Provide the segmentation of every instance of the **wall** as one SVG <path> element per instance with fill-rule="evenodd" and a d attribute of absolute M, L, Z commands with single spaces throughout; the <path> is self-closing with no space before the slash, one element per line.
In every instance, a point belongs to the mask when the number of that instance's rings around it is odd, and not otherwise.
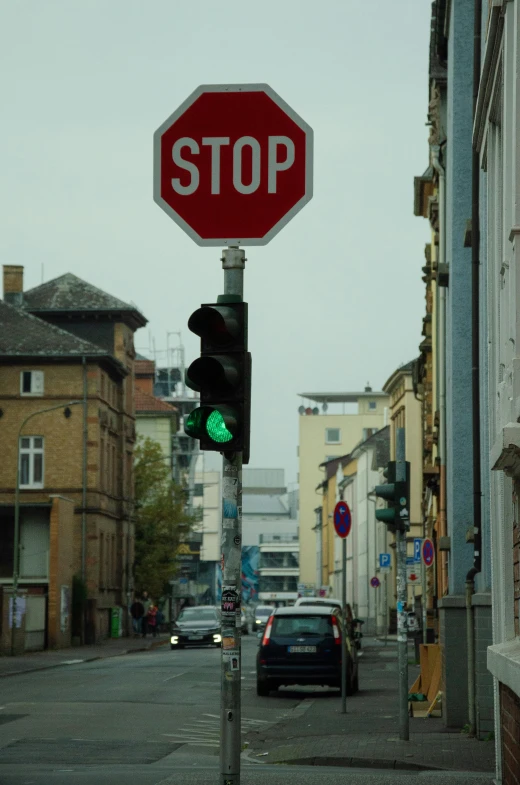
<path fill-rule="evenodd" d="M 73 543 L 74 511 L 74 504 L 72 500 L 57 496 L 52 496 L 52 506 L 50 518 L 50 549 L 49 572 L 48 607 L 48 642 L 49 648 L 58 648 L 70 646 L 71 640 L 71 618 L 72 578 L 74 574 Z M 62 624 L 61 589 L 62 585 L 68 588 L 69 600 L 68 612 L 65 616 Z"/>
<path fill-rule="evenodd" d="M 299 419 L 299 476 L 300 498 L 300 551 L 301 555 L 300 580 L 306 583 L 316 583 L 316 567 L 315 563 L 316 545 L 316 533 L 312 530 L 315 524 L 315 516 L 314 509 L 320 505 L 320 498 L 315 489 L 325 479 L 318 465 L 331 456 L 346 455 L 363 439 L 363 428 L 380 429 L 384 423 L 384 409 L 387 399 L 377 398 L 377 409 L 374 414 L 316 415 L 302 415 Z M 325 432 L 326 428 L 341 428 L 341 442 L 337 444 L 325 444 Z"/>
<path fill-rule="evenodd" d="M 162 451 L 165 456 L 171 456 L 172 450 L 172 422 L 173 418 L 169 416 L 163 416 L 141 415 L 137 412 L 136 419 L 136 432 L 138 436 L 142 436 L 144 439 L 149 438 L 160 444 Z"/>
<path fill-rule="evenodd" d="M 473 547 L 466 542 L 466 530 L 473 525 L 473 491 L 471 469 L 473 456 L 471 390 L 472 379 L 471 350 L 471 249 L 462 247 L 467 219 L 471 217 L 472 139 L 473 113 L 472 102 L 473 34 L 473 0 L 460 0 L 451 6 L 448 62 L 446 195 L 447 200 L 446 221 L 446 260 L 450 268 L 450 275 L 446 306 L 447 414 L 447 517 L 451 548 L 449 559 L 449 594 L 464 595 L 465 577 L 473 562 Z"/>

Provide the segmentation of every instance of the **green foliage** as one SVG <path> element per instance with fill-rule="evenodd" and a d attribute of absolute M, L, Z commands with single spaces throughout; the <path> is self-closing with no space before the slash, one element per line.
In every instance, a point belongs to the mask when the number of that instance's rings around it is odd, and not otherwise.
<path fill-rule="evenodd" d="M 198 517 L 188 515 L 185 508 L 186 496 L 185 490 L 174 483 L 171 477 L 171 469 L 158 443 L 146 438 L 140 439 L 134 453 L 135 511 L 135 550 L 134 573 L 136 592 L 147 590 L 152 598 L 157 602 L 159 598 L 168 591 L 168 581 L 173 577 L 175 570 L 175 556 L 181 537 L 189 533 Z"/>

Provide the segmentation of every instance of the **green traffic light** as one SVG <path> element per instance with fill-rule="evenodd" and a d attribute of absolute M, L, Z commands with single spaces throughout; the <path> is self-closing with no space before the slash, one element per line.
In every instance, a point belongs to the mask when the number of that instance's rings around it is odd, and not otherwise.
<path fill-rule="evenodd" d="M 233 439 L 233 434 L 228 429 L 223 416 L 220 411 L 214 410 L 207 419 L 206 424 L 206 431 L 208 435 L 214 442 L 221 443 L 227 443 Z"/>

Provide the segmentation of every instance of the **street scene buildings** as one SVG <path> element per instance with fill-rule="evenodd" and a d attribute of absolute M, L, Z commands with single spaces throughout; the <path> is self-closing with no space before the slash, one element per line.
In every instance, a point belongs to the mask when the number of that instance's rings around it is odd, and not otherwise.
<path fill-rule="evenodd" d="M 91 175 L 100 213 L 81 211 L 80 228 L 113 243 L 102 266 L 87 257 L 72 216 L 94 160 L 74 161 L 69 150 L 58 182 L 43 174 L 62 196 L 50 215 L 41 192 L 32 218 L 25 193 L 21 218 L 7 217 L 0 306 L 0 665 L 1 782 L 55 785 L 64 771 L 76 785 L 90 766 L 96 785 L 135 783 L 204 782 L 219 756 L 221 785 L 255 782 L 379 784 L 405 776 L 451 784 L 520 785 L 520 189 L 520 0 L 431 0 L 364 5 L 346 0 L 290 10 L 266 0 L 266 8 L 281 24 L 264 28 L 246 4 L 228 20 L 227 9 L 175 7 L 183 40 L 171 40 L 176 15 L 159 0 L 170 26 L 148 33 L 146 10 L 132 15 L 115 0 L 105 22 L 118 63 L 94 65 L 90 33 L 82 71 L 55 99 L 85 91 L 93 68 L 107 126 L 79 120 L 51 131 L 46 144 L 69 144 L 109 163 L 103 154 L 119 121 L 111 176 L 141 214 L 113 215 L 117 231 L 107 235 L 103 177 Z M 56 74 L 39 86 L 35 55 L 10 49 L 10 65 L 30 62 L 30 79 L 12 75 L 16 95 L 47 96 Z M 165 67 L 176 76 L 177 110 L 136 78 L 141 69 Z M 27 151 L 17 146 L 27 120 L 6 145 L 4 168 L 14 167 L 9 188 L 28 177 Z M 292 85 L 302 117 L 267 84 L 246 81 L 270 66 Z M 144 181 L 135 162 L 147 170 L 147 210 L 154 198 L 181 239 L 176 246 L 137 200 Z M 239 36 L 257 60 L 204 59 L 217 41 Z M 47 29 L 50 50 L 82 34 L 81 17 L 57 0 L 67 35 Z M 17 18 L 16 46 L 37 44 L 26 18 Z M 285 245 L 264 249 L 306 205 Z M 112 69 L 132 96 L 119 95 L 119 81 L 102 93 Z M 131 77 L 120 64 L 137 53 Z M 413 70 L 425 63 L 419 85 Z"/>

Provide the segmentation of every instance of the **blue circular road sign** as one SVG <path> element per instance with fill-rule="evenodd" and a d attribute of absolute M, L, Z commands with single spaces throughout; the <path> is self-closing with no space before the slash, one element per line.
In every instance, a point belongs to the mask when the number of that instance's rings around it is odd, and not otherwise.
<path fill-rule="evenodd" d="M 335 530 L 339 537 L 343 538 L 347 537 L 350 532 L 352 523 L 351 514 L 348 504 L 344 501 L 341 501 L 336 504 L 333 518 Z"/>

